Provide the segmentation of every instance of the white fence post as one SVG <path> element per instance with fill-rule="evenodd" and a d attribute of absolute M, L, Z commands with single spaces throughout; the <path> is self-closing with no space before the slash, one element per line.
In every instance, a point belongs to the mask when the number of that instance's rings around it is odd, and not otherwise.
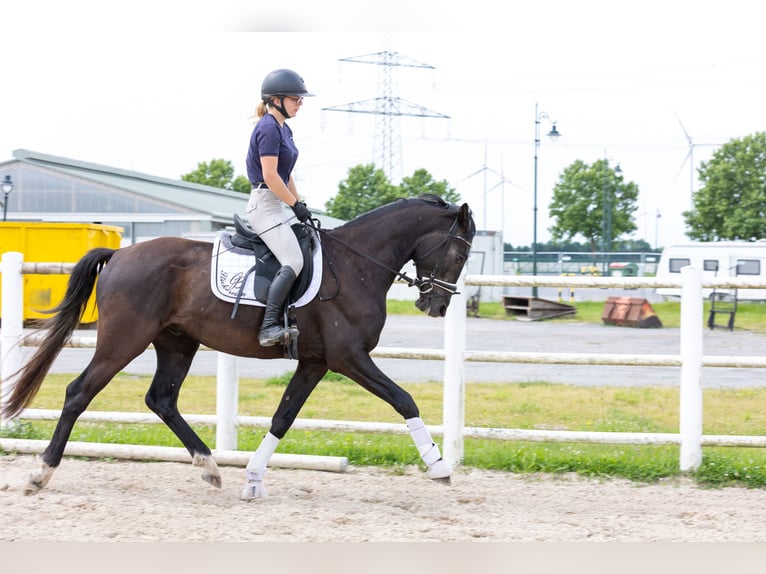
<path fill-rule="evenodd" d="M 464 454 L 463 433 L 464 425 L 465 397 L 464 354 L 466 343 L 466 307 L 465 286 L 462 273 L 456 285 L 459 293 L 453 296 L 445 317 L 444 342 L 444 357 L 443 422 L 443 457 L 453 468 L 462 462 Z"/>
<path fill-rule="evenodd" d="M 679 408 L 680 420 L 680 471 L 694 471 L 702 464 L 702 416 L 703 396 L 701 382 L 703 338 L 703 302 L 701 273 L 699 269 L 688 266 L 681 269 L 683 287 L 681 298 L 680 321 L 680 352 L 681 358 L 680 381 L 680 404 Z"/>
<path fill-rule="evenodd" d="M 19 252 L 7 252 L 2 254 L 2 300 L 0 304 L 0 312 L 2 319 L 2 326 L 0 330 L 0 356 L 2 360 L 2 366 L 0 370 L 0 407 L 13 382 L 10 376 L 22 367 L 20 343 L 23 332 L 23 281 L 22 274 L 23 254 Z M 5 421 L 0 414 L 0 426 L 6 426 L 9 421 Z"/>
<path fill-rule="evenodd" d="M 238 365 L 236 357 L 222 352 L 217 352 L 216 417 L 216 450 L 237 450 L 238 382 Z"/>

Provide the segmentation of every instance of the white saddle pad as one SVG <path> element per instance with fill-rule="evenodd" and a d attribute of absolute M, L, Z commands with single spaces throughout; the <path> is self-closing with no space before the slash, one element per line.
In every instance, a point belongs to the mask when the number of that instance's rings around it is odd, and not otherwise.
<path fill-rule="evenodd" d="M 225 232 L 221 232 L 214 241 L 212 252 L 211 273 L 210 277 L 212 290 L 217 298 L 227 302 L 235 303 L 244 278 L 245 284 L 239 301 L 240 305 L 265 306 L 265 304 L 257 300 L 254 295 L 254 289 L 255 271 L 249 274 L 245 280 L 245 275 L 255 263 L 252 251 L 233 246 L 230 241 L 230 235 Z M 313 253 L 313 275 L 306 291 L 294 304 L 298 307 L 308 304 L 317 295 L 322 278 L 322 257 L 318 234 L 314 236 L 317 243 Z"/>

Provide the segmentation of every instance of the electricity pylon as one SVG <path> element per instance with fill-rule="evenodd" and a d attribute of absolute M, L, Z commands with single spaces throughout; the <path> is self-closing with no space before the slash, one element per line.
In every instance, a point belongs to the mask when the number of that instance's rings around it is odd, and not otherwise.
<path fill-rule="evenodd" d="M 435 69 L 431 66 L 417 61 L 387 49 L 381 52 L 339 59 L 344 62 L 378 65 L 382 67 L 383 79 L 382 83 L 383 95 L 372 99 L 323 108 L 323 110 L 340 112 L 372 114 L 381 117 L 376 128 L 376 144 L 373 154 L 391 182 L 398 181 L 401 175 L 401 135 L 399 121 L 400 116 L 441 118 L 446 120 L 450 117 L 403 99 L 394 95 L 393 69 L 399 67 Z"/>

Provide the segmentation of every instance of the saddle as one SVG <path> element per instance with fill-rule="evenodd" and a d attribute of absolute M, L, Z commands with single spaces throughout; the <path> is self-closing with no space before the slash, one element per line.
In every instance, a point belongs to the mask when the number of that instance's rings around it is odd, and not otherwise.
<path fill-rule="evenodd" d="M 235 232 L 230 237 L 231 246 L 253 252 L 254 263 L 243 276 L 230 319 L 235 318 L 247 279 L 254 272 L 253 287 L 253 296 L 261 303 L 266 304 L 270 286 L 281 264 L 258 234 L 237 213 L 233 217 Z M 308 226 L 301 223 L 290 225 L 298 240 L 303 257 L 303 268 L 291 290 L 284 307 L 285 324 L 295 326 L 294 304 L 308 289 L 312 281 L 314 266 L 315 235 Z M 297 358 L 297 339 L 291 338 L 289 342 L 284 342 L 285 358 L 293 359 Z"/>
<path fill-rule="evenodd" d="M 234 304 L 231 314 L 231 319 L 235 318 L 240 305 L 265 307 L 272 281 L 281 266 L 278 260 L 262 240 L 244 220 L 234 214 L 234 233 L 220 233 L 213 243 L 212 258 L 210 269 L 210 289 L 219 300 Z M 318 292 L 322 279 L 322 251 L 319 237 L 314 228 L 296 222 L 291 227 L 298 240 L 303 257 L 303 269 L 291 289 L 283 309 L 285 326 L 296 326 L 295 309 L 311 302 Z M 298 354 L 297 337 L 293 337 L 283 343 L 286 359 L 296 359 Z"/>
<path fill-rule="evenodd" d="M 254 264 L 245 276 L 255 272 L 253 296 L 259 301 L 265 304 L 267 300 L 269 288 L 274 277 L 281 265 L 265 243 L 240 215 L 234 214 L 233 218 L 235 231 L 231 236 L 232 245 L 241 249 L 247 249 L 252 251 L 255 259 Z M 313 253 L 315 246 L 315 236 L 307 226 L 301 223 L 290 225 L 299 242 L 303 257 L 303 268 L 291 290 L 288 303 L 296 301 L 308 289 L 313 273 Z M 232 318 L 237 314 L 235 306 Z M 246 284 L 243 279 L 242 288 Z"/>

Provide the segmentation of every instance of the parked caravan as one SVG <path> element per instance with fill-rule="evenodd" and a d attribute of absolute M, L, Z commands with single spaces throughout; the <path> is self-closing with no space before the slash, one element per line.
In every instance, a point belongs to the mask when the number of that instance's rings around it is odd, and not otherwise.
<path fill-rule="evenodd" d="M 756 242 L 727 241 L 717 242 L 693 242 L 668 246 L 663 250 L 657 272 L 657 277 L 662 279 L 675 278 L 680 279 L 680 272 L 683 267 L 691 265 L 701 270 L 703 279 L 735 277 L 766 278 L 766 241 L 761 240 Z M 738 289 L 737 300 L 766 300 L 766 289 Z M 656 293 L 669 297 L 681 297 L 681 288 L 657 288 Z M 703 289 L 703 295 L 706 299 L 711 295 L 712 289 Z"/>

